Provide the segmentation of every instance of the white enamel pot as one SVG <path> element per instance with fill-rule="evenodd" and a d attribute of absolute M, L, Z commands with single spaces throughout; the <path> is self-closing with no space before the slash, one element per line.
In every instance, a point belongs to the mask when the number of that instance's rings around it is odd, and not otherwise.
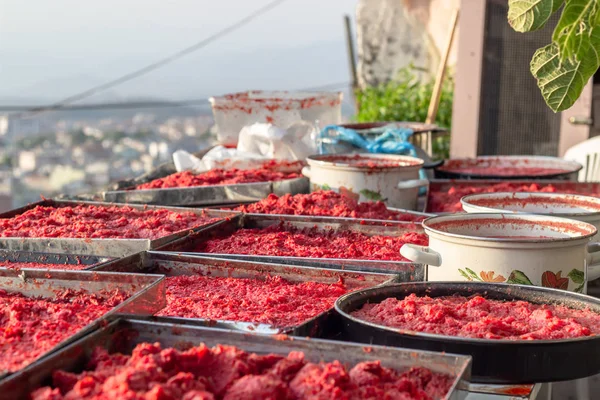
<path fill-rule="evenodd" d="M 354 197 L 359 201 L 383 201 L 390 207 L 412 210 L 417 210 L 419 189 L 429 185 L 428 180 L 419 179 L 419 171 L 424 164 L 423 160 L 413 157 L 396 155 L 376 154 L 360 154 L 361 165 L 357 164 L 353 158 L 358 155 L 342 154 L 334 155 L 315 155 L 307 158 L 308 167 L 303 168 L 302 173 L 309 178 L 312 191 L 323 190 L 332 190 Z M 372 166 L 363 165 L 372 159 Z M 377 165 L 385 161 L 386 165 Z"/>
<path fill-rule="evenodd" d="M 468 213 L 527 213 L 567 218 L 589 223 L 593 225 L 600 231 L 600 198 L 580 195 L 555 193 L 523 192 L 514 193 L 510 192 L 499 192 L 497 193 L 484 193 L 465 196 L 461 200 L 463 210 Z M 597 241 L 600 237 L 600 232 L 592 240 Z"/>
<path fill-rule="evenodd" d="M 600 277 L 600 243 L 590 243 L 598 230 L 592 225 L 584 222 L 557 217 L 523 214 L 477 213 L 439 216 L 426 219 L 422 224 L 429 239 L 429 247 L 405 244 L 399 253 L 411 261 L 428 265 L 428 281 L 479 281 L 497 283 L 513 283 L 549 287 L 585 293 L 587 280 Z"/>

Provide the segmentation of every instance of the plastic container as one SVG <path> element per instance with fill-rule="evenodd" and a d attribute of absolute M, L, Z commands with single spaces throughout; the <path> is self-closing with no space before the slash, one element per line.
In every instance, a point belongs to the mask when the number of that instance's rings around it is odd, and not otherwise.
<path fill-rule="evenodd" d="M 286 129 L 294 123 L 302 120 L 312 123 L 318 123 L 319 129 L 331 124 L 341 124 L 341 110 L 342 92 L 296 92 L 274 91 L 248 91 L 209 98 L 218 132 L 217 136 L 220 144 L 228 146 L 237 146 L 238 136 L 243 127 L 255 123 L 270 123 L 280 128 Z"/>

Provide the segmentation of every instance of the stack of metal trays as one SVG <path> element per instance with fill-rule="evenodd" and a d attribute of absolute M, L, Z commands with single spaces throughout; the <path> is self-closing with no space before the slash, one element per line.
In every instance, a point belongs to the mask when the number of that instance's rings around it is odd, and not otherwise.
<path fill-rule="evenodd" d="M 236 204 L 242 202 L 251 202 L 260 200 L 272 193 L 279 195 L 305 193 L 309 193 L 309 179 L 304 177 L 278 181 L 261 182 L 225 185 L 218 185 L 156 189 L 136 190 L 134 186 L 125 188 L 121 190 L 103 192 L 101 195 L 104 201 L 111 202 L 179 206 L 202 206 Z"/>
<path fill-rule="evenodd" d="M 57 264 L 68 266 L 81 266 L 80 270 L 87 270 L 104 263 L 113 260 L 113 258 L 96 256 L 53 253 L 45 253 L 21 251 L 0 250 L 0 262 L 20 263 Z"/>
<path fill-rule="evenodd" d="M 69 238 L 41 238 L 19 237 L 0 237 L 0 249 L 39 252 L 49 252 L 70 254 L 93 255 L 111 257 L 121 257 L 156 248 L 189 234 L 190 230 L 184 230 L 156 239 L 91 239 Z M 0 214 L 0 218 L 11 218 L 37 206 L 56 207 L 87 205 L 103 206 L 110 207 L 115 206 L 119 207 L 128 206 L 141 210 L 158 209 L 164 209 L 176 212 L 192 212 L 206 217 L 224 220 L 240 214 L 232 211 L 197 209 L 170 207 L 157 207 L 141 205 L 131 205 L 96 202 L 79 202 L 56 200 L 44 200 L 24 207 Z M 193 231 L 221 222 L 215 221 L 200 225 L 192 230 Z"/>
<path fill-rule="evenodd" d="M 54 271 L 27 269 L 17 270 L 0 268 L 0 290 L 12 293 L 19 293 L 28 297 L 54 298 L 58 291 L 65 290 L 81 291 L 103 297 L 117 289 L 130 296 L 126 300 L 108 312 L 58 344 L 53 349 L 39 357 L 38 359 L 46 358 L 50 354 L 91 332 L 101 326 L 101 322 L 112 315 L 146 315 L 155 313 L 166 305 L 166 298 L 164 277 L 157 275 L 149 275 L 79 271 Z M 6 371 L 0 371 L 0 379 L 9 373 Z"/>
<path fill-rule="evenodd" d="M 465 389 L 470 376 L 470 357 L 375 346 L 369 346 L 314 339 L 293 338 L 295 340 L 283 340 L 279 337 L 266 335 L 250 335 L 240 332 L 194 326 L 144 321 L 133 319 L 118 319 L 58 352 L 0 383 L 0 399 L 24 400 L 31 391 L 49 382 L 54 371 L 61 370 L 81 372 L 84 365 L 89 361 L 91 353 L 99 346 L 107 349 L 111 352 L 130 354 L 136 344 L 147 342 L 152 343 L 158 342 L 165 348 L 170 347 L 185 349 L 204 342 L 207 346 L 214 346 L 218 344 L 234 346 L 248 352 L 263 354 L 277 354 L 286 356 L 291 352 L 303 352 L 307 361 L 318 363 L 322 361 L 329 362 L 337 360 L 349 367 L 365 361 L 380 361 L 383 366 L 402 371 L 412 367 L 425 367 L 434 372 L 447 374 L 453 377 L 451 389 L 443 399 L 457 399 L 464 398 L 465 394 L 461 389 Z"/>
<path fill-rule="evenodd" d="M 280 277 L 291 282 L 314 282 L 330 284 L 342 281 L 348 289 L 353 290 L 381 285 L 396 281 L 394 274 L 363 272 L 344 271 L 332 268 L 310 268 L 299 266 L 272 264 L 265 264 L 236 260 L 227 260 L 195 256 L 171 254 L 156 252 L 146 252 L 118 260 L 96 267 L 94 271 L 101 271 L 163 274 L 167 276 L 198 275 L 214 277 L 247 278 L 262 279 L 266 276 Z M 240 321 L 216 321 L 205 319 L 194 319 L 174 317 L 156 317 L 152 320 L 192 324 L 212 327 L 217 326 L 254 333 L 277 334 L 283 333 L 297 336 L 328 337 L 339 335 L 339 324 L 338 315 L 334 312 L 332 304 L 330 309 L 295 326 L 283 327 L 276 327 L 266 324 L 251 323 Z"/>
<path fill-rule="evenodd" d="M 201 244 L 215 237 L 227 236 L 242 228 L 262 228 L 283 223 L 287 226 L 299 228 L 315 228 L 325 230 L 348 230 L 368 235 L 398 236 L 410 232 L 425 232 L 420 224 L 402 222 L 357 220 L 345 218 L 294 216 L 285 216 L 254 214 L 245 214 L 206 228 L 158 248 L 159 251 L 202 255 L 211 257 L 261 262 L 314 267 L 324 267 L 333 266 L 350 270 L 390 273 L 397 274 L 402 282 L 421 281 L 425 280 L 426 265 L 404 261 L 392 261 L 353 259 L 314 258 L 306 257 L 269 256 L 237 254 L 198 253 L 193 251 Z"/>

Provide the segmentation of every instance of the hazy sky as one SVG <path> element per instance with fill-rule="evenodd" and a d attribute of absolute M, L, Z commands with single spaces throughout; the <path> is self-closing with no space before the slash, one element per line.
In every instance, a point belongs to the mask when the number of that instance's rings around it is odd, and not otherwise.
<path fill-rule="evenodd" d="M 0 0 L 0 97 L 58 99 L 128 72 L 196 42 L 265 4 L 267 0 Z M 354 13 L 357 0 L 289 0 L 252 23 L 200 50 L 155 72 L 113 90 L 108 95 L 133 96 L 138 95 L 171 98 L 196 98 L 235 90 L 256 89 L 292 89 L 348 81 L 342 15 Z"/>

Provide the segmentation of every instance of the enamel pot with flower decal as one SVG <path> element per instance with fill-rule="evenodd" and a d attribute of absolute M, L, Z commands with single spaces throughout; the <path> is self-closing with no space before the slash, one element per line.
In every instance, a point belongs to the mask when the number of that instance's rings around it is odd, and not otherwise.
<path fill-rule="evenodd" d="M 439 216 L 426 219 L 422 224 L 429 238 L 429 247 L 405 244 L 400 251 L 403 256 L 411 261 L 428 265 L 427 280 L 432 281 L 469 281 L 533 285 L 585 293 L 587 281 L 600 277 L 600 243 L 590 242 L 597 232 L 596 226 L 585 222 L 549 216 L 522 214 L 476 213 Z"/>

